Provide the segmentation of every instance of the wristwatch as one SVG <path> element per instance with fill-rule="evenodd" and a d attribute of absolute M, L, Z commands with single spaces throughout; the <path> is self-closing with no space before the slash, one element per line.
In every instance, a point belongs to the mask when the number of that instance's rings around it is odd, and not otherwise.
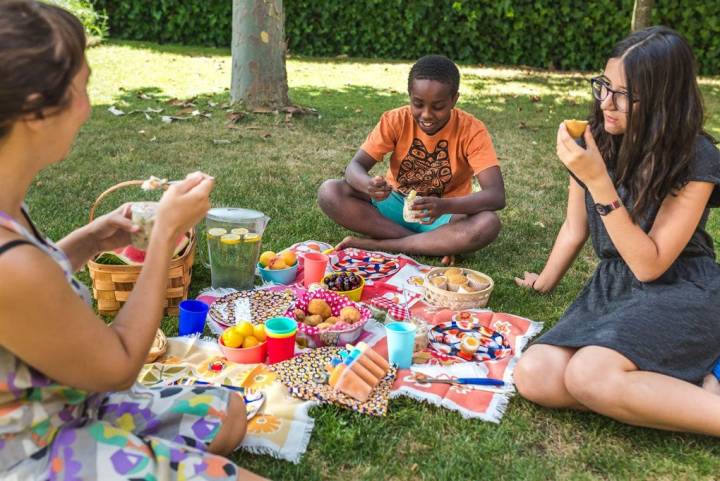
<path fill-rule="evenodd" d="M 617 209 L 622 206 L 622 202 L 618 199 L 609 204 L 605 204 L 595 203 L 594 206 L 596 212 L 601 216 L 605 216 L 612 211 Z"/>

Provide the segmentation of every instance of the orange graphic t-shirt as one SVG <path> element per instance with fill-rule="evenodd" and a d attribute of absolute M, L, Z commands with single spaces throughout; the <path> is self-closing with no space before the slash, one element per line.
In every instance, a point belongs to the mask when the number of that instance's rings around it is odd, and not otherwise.
<path fill-rule="evenodd" d="M 499 165 L 489 133 L 482 122 L 467 112 L 454 108 L 446 125 L 431 137 L 421 130 L 412 116 L 410 106 L 404 106 L 384 113 L 376 126 L 360 148 L 379 163 L 387 153 L 392 152 L 386 179 L 393 188 L 406 195 L 413 189 L 421 196 L 456 197 L 467 195 L 472 192 L 471 180 L 474 175 L 490 167 Z"/>

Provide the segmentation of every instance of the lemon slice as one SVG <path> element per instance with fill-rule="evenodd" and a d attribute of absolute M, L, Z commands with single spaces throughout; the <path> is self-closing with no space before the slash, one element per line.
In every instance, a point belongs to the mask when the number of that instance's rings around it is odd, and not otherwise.
<path fill-rule="evenodd" d="M 256 233 L 249 233 L 244 236 L 244 242 L 248 243 L 252 243 L 259 242 L 260 240 L 260 235 Z"/>
<path fill-rule="evenodd" d="M 408 203 L 412 203 L 415 199 L 417 195 L 417 193 L 415 190 L 411 190 L 407 196 L 407 199 L 406 199 Z"/>
<path fill-rule="evenodd" d="M 223 228 L 221 228 L 215 227 L 217 228 L 212 228 L 207 231 L 207 236 L 211 238 L 218 238 L 226 234 L 227 234 L 227 230 Z"/>
<path fill-rule="evenodd" d="M 241 238 L 239 235 L 235 234 L 226 234 L 221 236 L 220 241 L 222 244 L 229 245 L 233 245 L 238 244 L 241 242 Z"/>
<path fill-rule="evenodd" d="M 248 229 L 244 228 L 233 228 L 231 231 L 232 234 L 243 236 L 247 235 L 249 233 Z"/>

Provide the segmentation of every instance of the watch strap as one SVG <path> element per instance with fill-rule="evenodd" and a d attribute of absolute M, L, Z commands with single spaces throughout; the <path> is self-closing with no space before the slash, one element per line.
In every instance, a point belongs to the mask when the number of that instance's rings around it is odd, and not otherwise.
<path fill-rule="evenodd" d="M 609 204 L 604 204 L 596 203 L 594 206 L 596 211 L 599 215 L 604 216 L 615 210 L 619 208 L 624 204 L 618 199 L 617 199 Z"/>

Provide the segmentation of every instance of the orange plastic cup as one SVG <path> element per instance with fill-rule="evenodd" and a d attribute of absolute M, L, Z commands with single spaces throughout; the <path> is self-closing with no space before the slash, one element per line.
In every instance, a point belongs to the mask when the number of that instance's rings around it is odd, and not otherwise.
<path fill-rule="evenodd" d="M 313 252 L 305 254 L 304 259 L 304 284 L 306 288 L 309 288 L 311 284 L 320 282 L 324 278 L 329 258 L 327 255 Z"/>

